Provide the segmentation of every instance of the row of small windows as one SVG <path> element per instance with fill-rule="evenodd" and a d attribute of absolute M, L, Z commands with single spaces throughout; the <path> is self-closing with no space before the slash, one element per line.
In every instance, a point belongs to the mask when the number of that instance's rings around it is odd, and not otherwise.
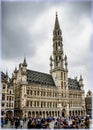
<path fill-rule="evenodd" d="M 79 107 L 81 105 L 81 101 L 77 100 L 75 101 L 69 101 L 69 107 Z"/>
<path fill-rule="evenodd" d="M 27 90 L 27 95 L 42 96 L 51 96 L 49 97 L 53 96 L 51 97 L 57 97 L 58 95 L 58 93 L 47 92 L 43 92 L 37 91 Z M 65 93 L 61 93 L 61 97 L 67 97 L 67 94 Z"/>
<path fill-rule="evenodd" d="M 11 96 L 7 96 L 7 101 L 13 101 L 14 99 L 15 98 Z M 5 94 L 2 94 L 2 100 L 5 100 Z"/>
<path fill-rule="evenodd" d="M 47 102 L 33 101 L 28 101 L 27 99 L 26 106 L 29 107 L 39 107 L 44 108 L 42 107 L 47 108 L 45 107 L 52 108 L 57 108 L 58 106 L 57 102 Z M 66 106 L 68 104 L 66 102 L 62 102 L 61 105 L 62 106 Z"/>
<path fill-rule="evenodd" d="M 46 107 L 50 108 L 53 107 L 57 108 L 57 103 L 55 102 L 51 103 L 53 102 L 46 102 L 34 101 L 27 101 L 26 104 L 26 106 L 31 107 L 39 107 L 43 108 L 44 107 L 45 108 Z"/>
<path fill-rule="evenodd" d="M 7 100 L 12 101 L 14 100 L 14 97 L 10 96 L 7 96 Z"/>
<path fill-rule="evenodd" d="M 58 93 L 55 93 L 42 91 L 41 92 L 39 91 L 27 90 L 27 95 L 31 95 L 40 96 L 48 96 L 52 97 L 50 96 L 57 97 Z"/>
<path fill-rule="evenodd" d="M 14 107 L 14 104 L 12 103 L 6 103 L 6 107 Z M 2 103 L 2 107 L 5 107 L 5 103 Z"/>
<path fill-rule="evenodd" d="M 7 103 L 7 107 L 14 107 L 14 103 Z"/>
<path fill-rule="evenodd" d="M 79 94 L 71 94 L 70 93 L 69 98 L 80 98 L 82 96 Z"/>

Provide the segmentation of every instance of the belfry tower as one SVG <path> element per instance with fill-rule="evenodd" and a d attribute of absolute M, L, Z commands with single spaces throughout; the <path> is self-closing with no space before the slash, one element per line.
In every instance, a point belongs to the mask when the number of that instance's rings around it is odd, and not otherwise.
<path fill-rule="evenodd" d="M 62 32 L 60 28 L 58 17 L 57 13 L 56 11 L 55 26 L 54 24 L 53 37 L 53 56 L 50 56 L 50 72 L 55 82 L 56 86 L 62 89 L 66 89 L 67 85 L 68 76 L 68 72 L 67 65 L 68 65 L 67 60 L 67 56 L 65 55 L 64 57 L 63 47 L 63 43 Z"/>
<path fill-rule="evenodd" d="M 58 16 L 56 12 L 56 14 L 55 23 L 53 33 L 53 56 L 50 56 L 50 72 L 52 76 L 56 86 L 57 86 L 58 90 L 57 89 L 58 93 L 58 107 L 59 109 L 59 106 L 62 111 L 62 116 L 68 117 L 69 115 L 69 97 L 68 82 L 68 70 L 67 65 L 68 65 L 67 61 L 67 57 L 66 55 L 64 56 L 63 48 L 63 44 L 62 31 L 61 31 L 58 19 Z"/>
<path fill-rule="evenodd" d="M 62 116 L 65 116 L 63 115 L 68 116 L 69 114 L 69 101 L 68 96 L 69 98 L 68 94 L 69 96 L 68 85 L 68 70 L 67 65 L 68 65 L 67 61 L 67 57 L 66 55 L 64 56 L 63 48 L 63 44 L 62 31 L 61 31 L 58 19 L 57 11 L 56 13 L 55 23 L 54 27 L 53 34 L 53 56 L 50 56 L 50 73 L 52 76 L 56 86 L 57 86 L 58 90 L 57 89 L 58 93 L 58 107 L 59 105 L 62 111 Z"/>

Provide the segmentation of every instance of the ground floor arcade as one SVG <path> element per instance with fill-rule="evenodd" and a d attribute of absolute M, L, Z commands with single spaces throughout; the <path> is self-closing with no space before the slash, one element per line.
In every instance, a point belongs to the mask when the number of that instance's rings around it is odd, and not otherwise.
<path fill-rule="evenodd" d="M 23 110 L 15 110 L 14 114 L 15 112 L 15 116 L 17 116 L 21 117 L 19 116 L 24 117 L 56 117 L 60 116 L 64 117 L 75 116 L 79 116 L 77 115 L 83 116 L 84 114 L 82 110 L 69 110 L 69 113 L 68 111 L 69 115 L 67 115 L 67 112 L 68 110 L 65 109 L 61 110 L 58 109 L 54 110 L 47 109 L 47 110 L 42 109 L 38 110 L 25 109 Z"/>

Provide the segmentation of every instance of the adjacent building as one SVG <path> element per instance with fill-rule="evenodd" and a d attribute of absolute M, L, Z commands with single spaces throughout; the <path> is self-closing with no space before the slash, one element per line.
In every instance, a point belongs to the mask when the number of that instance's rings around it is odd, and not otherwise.
<path fill-rule="evenodd" d="M 1 77 L 2 89 L 2 98 L 1 105 L 2 109 L 1 110 L 1 115 L 3 116 L 5 116 L 12 117 L 10 116 L 14 115 L 14 89 L 12 80 L 10 79 L 7 73 L 5 75 L 2 71 L 1 73 Z"/>
<path fill-rule="evenodd" d="M 92 116 L 92 92 L 89 90 L 87 93 L 86 97 L 85 98 L 85 102 L 86 110 L 86 114 Z"/>

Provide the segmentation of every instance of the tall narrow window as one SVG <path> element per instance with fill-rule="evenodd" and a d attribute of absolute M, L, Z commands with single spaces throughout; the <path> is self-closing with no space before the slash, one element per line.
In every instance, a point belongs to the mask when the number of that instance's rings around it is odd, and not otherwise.
<path fill-rule="evenodd" d="M 29 95 L 29 90 L 27 90 L 27 94 Z"/>
<path fill-rule="evenodd" d="M 32 94 L 32 89 L 30 92 L 31 96 Z"/>
<path fill-rule="evenodd" d="M 63 73 L 61 71 L 61 79 L 63 79 Z"/>
<path fill-rule="evenodd" d="M 30 106 L 32 106 L 32 101 L 30 101 Z"/>
<path fill-rule="evenodd" d="M 41 109 L 43 107 L 43 103 L 41 101 Z"/>
<path fill-rule="evenodd" d="M 66 76 L 64 72 L 64 81 L 66 78 Z"/>
<path fill-rule="evenodd" d="M 63 90 L 63 80 L 61 83 L 61 87 Z"/>

